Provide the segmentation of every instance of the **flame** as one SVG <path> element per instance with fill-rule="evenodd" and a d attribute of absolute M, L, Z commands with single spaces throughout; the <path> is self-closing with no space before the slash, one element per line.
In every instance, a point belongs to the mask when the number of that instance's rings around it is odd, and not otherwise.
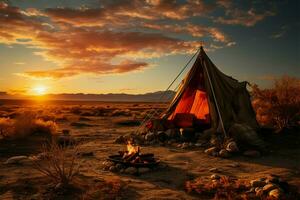
<path fill-rule="evenodd" d="M 129 151 L 125 154 L 129 155 L 139 152 L 139 146 L 133 146 L 130 141 L 128 141 L 127 146 L 127 151 Z"/>

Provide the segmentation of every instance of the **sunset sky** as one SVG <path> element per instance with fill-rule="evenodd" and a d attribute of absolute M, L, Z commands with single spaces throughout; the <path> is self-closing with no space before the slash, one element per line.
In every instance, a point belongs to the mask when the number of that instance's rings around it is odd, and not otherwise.
<path fill-rule="evenodd" d="M 206 53 L 221 71 L 239 80 L 246 80 L 252 83 L 256 83 L 263 87 L 268 87 L 272 78 L 285 74 L 300 77 L 300 26 L 299 17 L 300 7 L 298 1 L 294 0 L 286 1 L 246 1 L 242 4 L 231 0 L 208 1 L 186 0 L 125 0 L 119 1 L 97 0 L 8 0 L 0 2 L 0 92 L 6 92 L 12 94 L 76 93 L 143 93 L 164 90 L 194 53 L 203 40 Z"/>

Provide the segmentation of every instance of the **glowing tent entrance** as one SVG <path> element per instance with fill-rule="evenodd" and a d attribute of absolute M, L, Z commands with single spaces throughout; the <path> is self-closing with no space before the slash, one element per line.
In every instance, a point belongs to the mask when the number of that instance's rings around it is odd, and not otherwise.
<path fill-rule="evenodd" d="M 212 128 L 219 132 L 226 132 L 234 123 L 245 124 L 255 130 L 259 128 L 251 103 L 249 94 L 246 88 L 247 82 L 240 82 L 226 75 L 219 70 L 217 68 L 207 56 L 202 47 L 191 69 L 181 83 L 177 92 L 174 98 L 167 109 L 160 118 L 174 122 L 179 127 L 187 127 L 191 126 L 195 127 L 199 127 L 203 126 Z"/>

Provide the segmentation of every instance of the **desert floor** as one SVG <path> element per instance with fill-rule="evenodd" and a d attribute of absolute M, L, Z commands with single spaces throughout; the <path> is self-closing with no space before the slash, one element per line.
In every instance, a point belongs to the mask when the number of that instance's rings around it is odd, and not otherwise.
<path fill-rule="evenodd" d="M 82 182 L 93 184 L 103 180 L 116 180 L 122 182 L 126 190 L 119 199 L 198 199 L 200 198 L 186 193 L 184 185 L 186 181 L 201 176 L 212 176 L 211 168 L 218 168 L 220 175 L 232 176 L 242 180 L 251 180 L 273 174 L 278 175 L 294 185 L 300 187 L 300 140 L 294 136 L 274 137 L 268 141 L 271 145 L 270 152 L 257 158 L 250 158 L 242 156 L 236 156 L 226 159 L 206 155 L 203 148 L 182 149 L 172 145 L 166 145 L 142 146 L 142 152 L 152 152 L 168 167 L 137 176 L 114 173 L 102 170 L 102 164 L 108 156 L 126 148 L 124 144 L 113 143 L 117 137 L 136 130 L 136 126 L 119 124 L 123 121 L 134 118 L 140 119 L 144 116 L 146 111 L 153 108 L 163 109 L 166 104 L 132 103 L 66 103 L 58 102 L 45 105 L 41 103 L 26 103 L 4 103 L 0 106 L 1 116 L 14 116 L 25 110 L 36 111 L 52 118 L 58 125 L 58 134 L 64 129 L 69 129 L 72 136 L 80 141 L 80 150 L 84 152 L 93 152 L 92 156 L 81 156 L 82 164 L 79 177 Z M 24 163 L 16 165 L 10 165 L 4 164 L 9 157 L 19 155 L 38 155 L 42 141 L 27 138 L 18 141 L 0 142 L 0 199 L 40 199 L 39 193 L 49 182 L 41 173 L 32 168 L 32 163 Z M 102 113 L 101 109 L 120 110 L 125 112 L 117 112 L 113 115 L 109 114 L 93 115 L 97 109 Z"/>

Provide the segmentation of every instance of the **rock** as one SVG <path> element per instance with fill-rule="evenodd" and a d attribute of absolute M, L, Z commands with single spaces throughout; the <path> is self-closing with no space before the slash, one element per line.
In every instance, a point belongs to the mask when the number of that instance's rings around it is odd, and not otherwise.
<path fill-rule="evenodd" d="M 137 173 L 137 169 L 134 167 L 129 167 L 127 168 L 126 168 L 124 172 L 127 174 L 129 174 L 133 175 Z"/>
<path fill-rule="evenodd" d="M 218 157 L 226 158 L 230 157 L 230 154 L 227 150 L 223 149 L 221 150 L 220 150 L 218 154 L 220 156 Z"/>
<path fill-rule="evenodd" d="M 220 179 L 220 176 L 216 174 L 214 174 L 209 177 L 213 180 L 217 180 Z"/>
<path fill-rule="evenodd" d="M 260 155 L 261 155 L 259 151 L 253 150 L 248 150 L 244 152 L 243 155 L 249 157 L 260 157 Z"/>
<path fill-rule="evenodd" d="M 252 187 L 262 187 L 266 185 L 267 184 L 263 181 L 259 180 L 251 180 L 250 183 Z"/>
<path fill-rule="evenodd" d="M 203 143 L 195 143 L 195 147 L 203 147 L 204 146 Z"/>
<path fill-rule="evenodd" d="M 120 135 L 122 136 L 119 136 L 119 137 L 115 139 L 115 143 L 120 144 L 125 143 L 126 142 L 124 136 Z"/>
<path fill-rule="evenodd" d="M 142 174 L 149 172 L 151 170 L 148 168 L 139 168 L 138 171 L 141 175 Z"/>
<path fill-rule="evenodd" d="M 212 168 L 210 169 L 209 170 L 209 171 L 215 173 L 219 173 L 221 171 L 217 168 Z"/>
<path fill-rule="evenodd" d="M 110 172 L 118 172 L 119 171 L 116 166 L 110 166 L 109 169 Z"/>
<path fill-rule="evenodd" d="M 263 191 L 267 193 L 270 191 L 278 188 L 278 186 L 274 184 L 270 183 L 268 184 L 267 184 L 263 187 Z"/>
<path fill-rule="evenodd" d="M 182 144 L 181 147 L 183 149 L 187 149 L 189 147 L 189 143 L 186 143 L 186 142 Z"/>
<path fill-rule="evenodd" d="M 272 197 L 276 199 L 281 199 L 283 195 L 283 194 L 282 190 L 281 190 L 277 188 L 278 189 L 274 189 L 270 191 L 268 195 L 271 197 Z"/>
<path fill-rule="evenodd" d="M 166 141 L 168 137 L 165 132 L 161 131 L 160 130 L 157 134 L 157 137 L 160 142 L 165 142 Z"/>
<path fill-rule="evenodd" d="M 261 197 L 262 196 L 264 192 L 262 188 L 256 188 L 255 190 L 256 196 Z"/>
<path fill-rule="evenodd" d="M 125 167 L 123 165 L 118 163 L 118 164 L 115 165 L 115 167 L 119 170 L 123 169 Z"/>
<path fill-rule="evenodd" d="M 165 131 L 165 133 L 168 137 L 170 139 L 175 139 L 179 138 L 180 135 L 178 129 L 167 129 L 169 130 Z"/>
<path fill-rule="evenodd" d="M 155 134 L 152 132 L 148 132 L 145 136 L 145 140 L 147 141 L 151 141 L 155 139 Z"/>
<path fill-rule="evenodd" d="M 177 148 L 181 148 L 182 144 L 177 144 L 176 146 Z"/>
<path fill-rule="evenodd" d="M 213 155 L 211 154 L 218 152 L 218 148 L 216 147 L 212 147 L 207 149 L 204 151 L 204 152 L 209 155 Z"/>
<path fill-rule="evenodd" d="M 24 164 L 24 162 L 29 161 L 30 161 L 27 156 L 12 156 L 14 157 L 10 157 L 9 160 L 8 158 L 4 164 Z"/>
<path fill-rule="evenodd" d="M 236 143 L 237 142 L 232 141 L 228 143 L 226 147 L 226 150 L 231 153 L 235 153 L 239 151 L 238 147 Z"/>
<path fill-rule="evenodd" d="M 190 142 L 189 144 L 188 142 L 189 147 L 192 147 L 190 148 L 194 147 L 194 143 Z"/>

